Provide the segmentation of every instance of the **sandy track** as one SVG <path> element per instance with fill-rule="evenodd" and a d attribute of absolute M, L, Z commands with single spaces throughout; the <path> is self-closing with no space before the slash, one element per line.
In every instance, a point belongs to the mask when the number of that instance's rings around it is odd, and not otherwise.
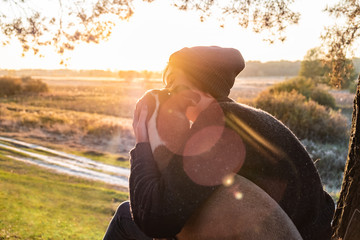
<path fill-rule="evenodd" d="M 110 165 L 97 162 L 87 158 L 74 155 L 40 146 L 13 139 L 0 136 L 0 140 L 12 144 L 13 146 L 0 143 L 0 148 L 19 154 L 7 155 L 11 159 L 24 162 L 48 169 L 59 173 L 66 174 L 91 180 L 99 181 L 116 186 L 128 188 L 128 178 L 130 173 L 129 169 Z M 25 147 L 26 148 L 40 151 L 42 152 L 34 152 L 19 148 L 17 146 Z"/>

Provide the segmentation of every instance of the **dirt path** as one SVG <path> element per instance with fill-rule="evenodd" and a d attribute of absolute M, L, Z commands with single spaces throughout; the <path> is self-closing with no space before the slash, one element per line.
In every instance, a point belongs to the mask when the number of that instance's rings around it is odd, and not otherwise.
<path fill-rule="evenodd" d="M 91 180 L 100 181 L 109 184 L 125 188 L 128 188 L 128 178 L 130 173 L 129 169 L 119 167 L 97 162 L 87 158 L 74 155 L 40 146 L 9 138 L 0 136 L 0 140 L 9 144 L 0 144 L 0 149 L 4 149 L 14 154 L 6 155 L 11 159 L 24 162 L 48 169 L 59 173 L 66 174 Z"/>

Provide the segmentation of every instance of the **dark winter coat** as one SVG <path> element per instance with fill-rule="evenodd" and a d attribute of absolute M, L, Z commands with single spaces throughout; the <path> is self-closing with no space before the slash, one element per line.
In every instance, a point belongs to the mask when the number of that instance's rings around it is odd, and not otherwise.
<path fill-rule="evenodd" d="M 330 240 L 331 228 L 331 221 L 334 210 L 334 204 L 331 198 L 324 190 L 317 171 L 309 155 L 301 143 L 289 129 L 274 117 L 263 111 L 244 105 L 236 103 L 227 98 L 211 105 L 201 113 L 190 130 L 190 138 L 206 127 L 219 124 L 219 118 L 223 119 L 227 128 L 240 136 L 245 147 L 245 158 L 237 172 L 259 186 L 275 199 L 292 220 L 305 240 Z M 130 201 L 134 221 L 147 235 L 160 238 L 174 236 L 179 233 L 187 220 L 195 210 L 219 185 L 196 184 L 184 169 L 184 157 L 178 154 L 173 155 L 167 167 L 160 173 L 153 158 L 149 143 L 138 143 L 131 152 Z M 206 158 L 210 158 L 211 165 L 211 156 L 222 154 L 226 156 L 226 151 L 236 151 L 236 143 L 223 134 L 216 145 L 212 147 L 205 152 L 191 157 L 191 160 L 202 162 Z M 224 116 L 219 116 L 217 109 L 220 104 Z M 199 171 L 207 172 L 207 166 L 200 166 Z"/>

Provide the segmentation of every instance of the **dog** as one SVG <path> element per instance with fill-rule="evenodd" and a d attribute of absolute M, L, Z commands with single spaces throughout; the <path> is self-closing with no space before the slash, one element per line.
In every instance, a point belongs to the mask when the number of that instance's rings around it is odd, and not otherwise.
<path fill-rule="evenodd" d="M 230 178 L 229 184 L 219 186 L 215 192 L 198 208 L 186 223 L 182 230 L 175 238 L 182 240 L 214 240 L 218 239 L 227 240 L 237 239 L 254 240 L 270 239 L 283 240 L 301 240 L 302 238 L 300 234 L 291 220 L 274 199 L 271 198 L 268 194 L 255 184 L 249 180 L 234 173 Z M 166 167 L 173 154 L 181 154 L 181 146 L 188 135 L 191 125 L 185 114 L 187 106 L 198 102 L 198 97 L 189 91 L 183 93 L 173 94 L 166 89 L 148 91 L 143 97 L 148 107 L 147 125 L 150 145 L 156 162 L 160 171 Z"/>
<path fill-rule="evenodd" d="M 185 91 L 180 94 L 173 94 L 167 89 L 162 89 L 160 90 L 151 90 L 145 93 L 141 101 L 146 103 L 148 108 L 147 125 L 148 135 L 154 158 L 157 163 L 159 170 L 162 171 L 167 165 L 173 154 L 180 154 L 182 145 L 186 138 L 189 132 L 191 123 L 190 123 L 185 114 L 187 106 L 196 104 L 200 97 L 189 91 Z"/>

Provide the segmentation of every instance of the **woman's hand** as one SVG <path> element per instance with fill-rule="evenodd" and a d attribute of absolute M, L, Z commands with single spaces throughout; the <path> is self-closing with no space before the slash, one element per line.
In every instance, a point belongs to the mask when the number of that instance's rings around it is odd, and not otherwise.
<path fill-rule="evenodd" d="M 136 105 L 136 107 L 133 120 L 133 124 L 132 124 L 135 136 L 136 142 L 136 143 L 145 142 L 149 142 L 146 120 L 148 112 L 148 108 L 146 104 L 145 105 L 142 101 L 138 101 Z"/>

